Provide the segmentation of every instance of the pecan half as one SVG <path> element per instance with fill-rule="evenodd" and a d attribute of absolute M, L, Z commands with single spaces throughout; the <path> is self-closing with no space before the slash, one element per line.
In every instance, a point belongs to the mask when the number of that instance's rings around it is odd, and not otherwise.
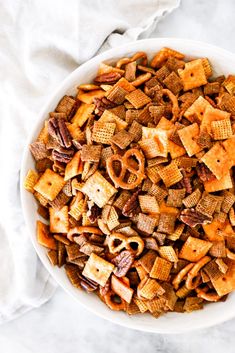
<path fill-rule="evenodd" d="M 196 171 L 198 175 L 198 176 L 202 182 L 210 181 L 216 178 L 215 176 L 210 170 L 204 163 L 199 163 L 196 167 Z"/>
<path fill-rule="evenodd" d="M 47 158 L 43 159 L 42 159 L 38 161 L 36 161 L 35 166 L 36 170 L 39 172 L 44 172 L 47 170 L 45 169 L 50 169 L 52 167 L 53 163 L 53 161 L 51 159 Z"/>
<path fill-rule="evenodd" d="M 112 84 L 116 82 L 121 78 L 121 74 L 117 72 L 108 72 L 110 73 L 105 73 L 97 76 L 94 80 L 95 83 L 99 83 L 100 84 L 105 83 Z"/>
<path fill-rule="evenodd" d="M 116 104 L 112 102 L 105 97 L 101 98 L 94 98 L 94 101 L 93 99 L 96 108 L 95 111 L 95 113 L 99 116 L 101 116 L 106 109 L 110 109 L 115 107 L 116 105 Z"/>
<path fill-rule="evenodd" d="M 91 243 L 91 242 L 87 241 L 89 242 L 82 243 L 84 244 L 80 247 L 80 251 L 85 254 L 89 256 L 93 253 L 96 254 L 101 254 L 104 250 L 105 249 L 101 246 L 96 245 Z"/>
<path fill-rule="evenodd" d="M 169 140 L 173 141 L 176 144 L 182 147 L 183 147 L 183 145 L 179 136 L 178 131 L 183 128 L 184 128 L 184 125 L 177 122 L 175 123 L 175 127 L 169 137 Z"/>
<path fill-rule="evenodd" d="M 68 149 L 60 148 L 59 150 L 55 150 L 55 148 L 52 152 L 52 159 L 56 161 L 66 163 L 70 162 L 74 154 L 74 150 L 72 149 Z"/>
<path fill-rule="evenodd" d="M 49 119 L 48 126 L 48 132 L 53 138 L 57 139 L 57 140 L 61 146 L 67 148 L 71 147 L 72 143 L 72 138 L 69 131 L 68 130 L 64 119 L 54 118 Z"/>
<path fill-rule="evenodd" d="M 139 205 L 138 200 L 138 195 L 140 191 L 141 190 L 137 190 L 127 201 L 124 206 L 122 212 L 123 215 L 127 217 L 132 217 L 137 214 L 136 213 Z"/>
<path fill-rule="evenodd" d="M 212 141 L 211 137 L 208 132 L 204 131 L 201 131 L 197 139 L 196 140 L 197 144 L 202 147 L 205 148 L 210 148 L 212 145 Z"/>
<path fill-rule="evenodd" d="M 118 277 L 124 277 L 132 265 L 134 261 L 134 255 L 131 251 L 127 250 L 124 250 L 114 258 L 113 257 L 112 262 L 116 267 L 115 271 L 114 269 L 114 274 Z"/>
<path fill-rule="evenodd" d="M 101 213 L 101 209 L 95 204 L 93 202 L 92 206 L 91 203 L 88 202 L 88 209 L 89 209 L 87 213 L 88 218 L 91 223 L 95 223 L 100 215 Z"/>
<path fill-rule="evenodd" d="M 149 249 L 153 250 L 158 251 L 159 249 L 156 239 L 153 237 L 147 237 L 143 240 L 145 241 L 145 245 L 146 249 Z"/>
<path fill-rule="evenodd" d="M 73 139 L 72 142 L 74 146 L 77 150 L 81 150 L 83 145 L 85 144 L 85 139 L 84 141 L 80 141 Z"/>
<path fill-rule="evenodd" d="M 109 279 L 104 286 L 105 287 L 100 286 L 100 289 L 99 287 L 100 294 L 102 297 L 106 295 L 110 290 L 110 279 Z"/>
<path fill-rule="evenodd" d="M 183 168 L 181 169 L 180 170 L 183 176 L 183 180 L 182 178 L 181 183 L 183 185 L 186 190 L 186 193 L 190 193 L 188 194 L 192 193 L 192 187 L 190 178 L 186 171 Z"/>
<path fill-rule="evenodd" d="M 29 148 L 35 160 L 38 161 L 42 160 L 48 157 L 49 153 L 47 149 L 46 150 L 46 146 L 43 142 L 37 141 L 30 144 Z"/>
<path fill-rule="evenodd" d="M 78 275 L 81 280 L 80 284 L 82 288 L 88 292 L 92 292 L 96 290 L 97 290 L 98 286 L 98 284 L 94 281 L 90 279 L 89 279 L 84 276 L 80 274 Z"/>
<path fill-rule="evenodd" d="M 191 227 L 195 227 L 197 225 L 204 225 L 212 222 L 212 217 L 207 216 L 199 212 L 192 208 L 190 209 L 186 209 L 182 211 L 180 216 L 180 220 L 186 224 Z"/>

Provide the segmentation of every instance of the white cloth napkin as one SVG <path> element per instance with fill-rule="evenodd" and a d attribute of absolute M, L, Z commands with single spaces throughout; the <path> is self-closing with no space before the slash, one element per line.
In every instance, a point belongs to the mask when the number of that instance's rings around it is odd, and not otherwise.
<path fill-rule="evenodd" d="M 128 41 L 146 37 L 154 28 L 158 20 L 164 15 L 179 6 L 179 0 L 74 0 L 17 0 L 13 1 L 2 1 L 0 5 L 0 21 L 1 25 L 0 44 L 0 165 L 0 308 L 0 323 L 13 319 L 31 308 L 39 306 L 48 300 L 54 293 L 56 285 L 40 262 L 30 242 L 22 215 L 19 190 L 19 175 L 22 153 L 27 137 L 33 126 L 40 108 L 46 102 L 47 98 L 64 78 L 81 63 L 89 59 L 99 51 Z"/>

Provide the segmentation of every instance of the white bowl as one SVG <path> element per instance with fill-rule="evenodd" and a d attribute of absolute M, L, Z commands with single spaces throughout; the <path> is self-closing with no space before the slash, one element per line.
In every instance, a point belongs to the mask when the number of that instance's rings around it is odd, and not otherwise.
<path fill-rule="evenodd" d="M 23 181 L 28 169 L 34 168 L 34 161 L 28 149 L 28 145 L 35 140 L 49 112 L 54 110 L 57 103 L 64 94 L 75 94 L 78 84 L 90 82 L 95 76 L 100 62 L 104 61 L 110 63 L 123 56 L 129 56 L 138 51 L 145 51 L 150 57 L 164 46 L 170 47 L 184 53 L 189 57 L 208 57 L 213 66 L 214 71 L 216 75 L 234 73 L 235 71 L 235 55 L 221 48 L 204 43 L 195 41 L 181 39 L 167 38 L 159 38 L 136 41 L 107 51 L 95 57 L 72 72 L 62 83 L 55 92 L 48 100 L 40 114 L 31 135 L 25 148 L 21 169 L 21 196 L 23 211 L 31 240 L 39 257 L 46 268 L 62 288 L 88 309 L 101 317 L 126 327 L 140 330 L 158 333 L 181 333 L 196 329 L 208 327 L 222 322 L 235 316 L 235 294 L 230 294 L 226 302 L 205 305 L 205 309 L 188 314 L 174 313 L 169 313 L 157 319 L 148 314 L 141 314 L 134 316 L 129 316 L 125 313 L 112 311 L 102 303 L 96 295 L 90 294 L 78 289 L 74 288 L 69 281 L 63 269 L 51 266 L 46 255 L 47 250 L 38 244 L 36 238 L 36 221 L 39 217 L 36 211 L 37 207 L 36 203 L 32 195 L 23 189 Z"/>

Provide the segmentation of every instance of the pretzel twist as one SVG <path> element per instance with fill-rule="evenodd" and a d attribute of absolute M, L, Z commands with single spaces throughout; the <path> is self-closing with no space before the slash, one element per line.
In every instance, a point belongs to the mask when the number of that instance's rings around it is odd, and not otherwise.
<path fill-rule="evenodd" d="M 93 234 L 102 235 L 102 233 L 100 229 L 96 227 L 90 226 L 75 226 L 75 227 L 70 229 L 67 234 L 67 238 L 72 242 L 74 241 L 74 236 L 77 235 L 77 236 L 83 233 L 88 233 Z"/>
<path fill-rule="evenodd" d="M 216 302 L 220 300 L 222 298 L 216 293 L 206 293 L 210 290 L 208 289 L 210 288 L 206 287 L 202 289 L 200 288 L 196 288 L 197 295 L 198 297 L 210 302 Z"/>
<path fill-rule="evenodd" d="M 167 95 L 172 103 L 173 107 L 172 108 L 172 112 L 173 118 L 172 116 L 171 122 L 174 123 L 176 122 L 179 116 L 180 109 L 179 109 L 177 97 L 169 90 L 167 89 L 163 89 L 162 91 L 163 95 Z"/>
<path fill-rule="evenodd" d="M 140 75 L 133 81 L 130 83 L 134 86 L 137 87 L 149 80 L 151 77 L 152 76 L 151 73 L 147 73 L 149 72 L 145 73 L 141 75 Z"/>
<path fill-rule="evenodd" d="M 111 234 L 108 240 L 108 245 L 110 253 L 114 254 L 119 252 L 124 249 L 129 250 L 136 253 L 135 254 L 137 257 L 141 254 L 144 249 L 144 241 L 140 238 L 142 237 L 136 236 L 128 237 L 120 233 L 114 233 L 112 234 Z M 137 247 L 135 251 L 130 244 L 137 243 Z M 117 245 L 115 245 L 115 241 L 116 242 L 121 242 Z"/>
<path fill-rule="evenodd" d="M 139 52 L 135 53 L 131 58 L 121 58 L 116 64 L 116 68 L 121 68 L 122 66 L 134 61 L 138 60 L 138 59 L 142 58 L 142 64 L 144 67 L 147 63 L 147 54 L 144 52 Z"/>
<path fill-rule="evenodd" d="M 205 256 L 202 258 L 196 263 L 194 265 L 188 273 L 187 276 L 185 284 L 187 289 L 195 289 L 200 284 L 200 280 L 201 276 L 200 276 L 199 272 L 203 266 L 208 263 L 211 259 L 209 256 Z"/>
<path fill-rule="evenodd" d="M 235 253 L 234 253 L 228 249 L 226 249 L 226 254 L 229 259 L 234 260 L 235 260 Z"/>
<path fill-rule="evenodd" d="M 183 280 L 184 278 L 187 274 L 192 268 L 193 267 L 193 263 L 191 263 L 187 265 L 177 274 L 172 282 L 173 285 L 176 290 L 178 289 L 180 284 Z"/>
<path fill-rule="evenodd" d="M 106 164 L 108 173 L 110 177 L 114 183 L 116 187 L 120 187 L 123 189 L 133 189 L 137 187 L 142 181 L 146 176 L 145 177 L 144 170 L 144 166 L 145 160 L 143 155 L 138 149 L 134 148 L 133 148 L 129 150 L 122 156 L 118 154 L 115 154 L 108 158 Z M 125 182 L 124 179 L 125 176 L 127 171 L 128 171 L 136 176 L 136 180 L 130 183 Z M 114 170 L 113 163 L 115 161 L 119 161 L 121 165 L 121 171 L 119 175 L 117 176 Z M 128 162 L 128 159 L 133 156 L 137 159 L 138 164 L 138 168 L 137 170 L 131 166 L 130 159 Z"/>
<path fill-rule="evenodd" d="M 109 308 L 115 311 L 125 310 L 126 306 L 125 300 L 120 297 L 120 303 L 114 301 L 113 298 L 116 294 L 111 290 L 109 290 L 103 297 L 106 304 Z"/>

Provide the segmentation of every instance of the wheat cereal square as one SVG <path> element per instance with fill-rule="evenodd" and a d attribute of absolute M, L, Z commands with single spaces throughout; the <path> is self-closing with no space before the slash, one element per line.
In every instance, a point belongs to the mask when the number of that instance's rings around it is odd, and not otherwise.
<path fill-rule="evenodd" d="M 110 231 L 111 231 L 118 226 L 119 226 L 120 222 L 119 221 L 119 217 L 117 211 L 116 212 L 115 207 L 111 206 L 107 219 L 107 225 Z"/>
<path fill-rule="evenodd" d="M 138 142 L 142 137 L 142 125 L 138 123 L 138 122 L 134 120 L 131 125 L 129 129 L 129 133 L 133 135 L 133 140 L 134 142 Z"/>
<path fill-rule="evenodd" d="M 178 257 L 173 247 L 171 246 L 163 246 L 159 247 L 159 253 L 161 257 L 166 259 L 167 260 L 171 262 L 177 263 L 178 261 Z"/>
<path fill-rule="evenodd" d="M 42 160 L 48 157 L 49 156 L 49 152 L 46 148 L 46 146 L 44 142 L 39 141 L 35 141 L 29 145 L 29 148 L 35 160 L 38 161 Z"/>
<path fill-rule="evenodd" d="M 233 133 L 230 119 L 224 119 L 222 120 L 216 121 L 212 121 L 211 126 L 212 135 L 214 140 L 224 140 L 229 138 L 232 137 Z"/>
<path fill-rule="evenodd" d="M 116 127 L 116 123 L 112 123 L 96 121 L 94 124 L 92 136 L 92 140 L 98 143 L 106 144 L 110 144 L 110 141 L 113 136 L 115 132 Z"/>
<path fill-rule="evenodd" d="M 175 227 L 176 217 L 174 214 L 168 213 L 161 213 L 160 215 L 158 227 L 157 231 L 161 233 L 163 233 L 170 234 L 174 232 Z"/>
<path fill-rule="evenodd" d="M 158 257 L 156 258 L 150 273 L 150 277 L 153 278 L 158 279 L 162 281 L 167 281 L 169 277 L 172 266 L 172 264 L 168 261 L 160 257 Z"/>
<path fill-rule="evenodd" d="M 122 190 L 118 195 L 116 199 L 115 200 L 113 205 L 119 209 L 122 210 L 126 203 L 130 198 L 131 197 L 131 193 L 127 190 Z"/>
<path fill-rule="evenodd" d="M 120 131 L 112 137 L 110 141 L 119 147 L 119 148 L 124 149 L 128 147 L 132 141 L 133 141 L 134 137 L 131 133 L 126 131 L 127 130 L 122 130 Z"/>
<path fill-rule="evenodd" d="M 148 191 L 147 191 L 149 195 L 154 196 L 155 196 L 155 197 L 159 204 L 161 203 L 168 194 L 168 192 L 167 190 L 163 188 L 158 185 L 154 184 L 152 184 Z"/>
<path fill-rule="evenodd" d="M 150 300 L 151 300 L 158 295 L 160 295 L 164 293 L 165 291 L 161 286 L 155 279 L 149 278 L 146 280 L 147 279 L 142 280 L 144 281 L 143 285 L 141 282 L 139 285 L 137 290 L 140 297 L 143 298 Z"/>
<path fill-rule="evenodd" d="M 182 223 L 181 223 L 177 225 L 173 233 L 168 235 L 167 234 L 167 239 L 174 241 L 178 240 L 181 236 L 184 230 L 185 225 Z"/>
<path fill-rule="evenodd" d="M 55 107 L 55 112 L 62 113 L 64 113 L 67 119 L 68 118 L 69 118 L 71 114 L 74 110 L 76 106 L 77 103 L 75 99 L 74 98 L 67 95 L 65 95 L 59 102 L 56 108 Z"/>
<path fill-rule="evenodd" d="M 233 75 L 228 75 L 228 77 L 224 80 L 223 85 L 230 94 L 231 95 L 235 95 L 235 76 Z"/>
<path fill-rule="evenodd" d="M 81 151 L 81 159 L 82 161 L 95 162 L 99 162 L 99 161 L 101 157 L 102 146 L 100 145 L 83 145 Z"/>
<path fill-rule="evenodd" d="M 207 263 L 203 268 L 203 270 L 207 275 L 210 279 L 211 281 L 215 280 L 219 278 L 223 275 L 214 259 L 213 260 Z"/>
<path fill-rule="evenodd" d="M 166 86 L 169 89 L 176 95 L 183 89 L 183 85 L 180 78 L 179 77 L 175 72 L 171 72 L 163 81 L 163 82 Z"/>
<path fill-rule="evenodd" d="M 138 195 L 139 203 L 142 213 L 153 214 L 158 214 L 159 212 L 159 206 L 157 201 L 155 197 L 154 196 L 146 195 Z"/>
<path fill-rule="evenodd" d="M 147 234 L 152 234 L 154 230 L 154 229 L 158 223 L 158 218 L 160 218 L 155 216 L 155 217 L 148 215 L 142 214 L 144 213 L 139 213 L 138 218 L 137 228 L 141 231 Z"/>
<path fill-rule="evenodd" d="M 119 105 L 123 103 L 128 92 L 123 88 L 119 86 L 114 86 L 109 90 L 108 90 L 106 95 L 107 99 L 116 104 Z"/>
<path fill-rule="evenodd" d="M 138 262 L 145 270 L 148 274 L 151 271 L 152 267 L 157 256 L 157 252 L 153 250 L 149 250 L 147 253 L 142 256 L 141 257 L 138 261 Z"/>
<path fill-rule="evenodd" d="M 228 213 L 233 205 L 234 205 L 235 199 L 235 195 L 233 193 L 228 191 L 224 191 L 223 194 L 224 198 L 221 206 L 221 210 L 225 213 Z"/>
<path fill-rule="evenodd" d="M 141 108 L 145 105 L 151 102 L 151 99 L 139 89 L 137 89 L 126 95 L 126 99 L 133 105 L 135 109 L 137 109 Z"/>
<path fill-rule="evenodd" d="M 196 207 L 196 211 L 205 215 L 209 217 L 211 217 L 215 211 L 217 206 L 218 201 L 217 200 L 214 196 L 206 193 L 204 193 L 198 203 Z"/>
<path fill-rule="evenodd" d="M 156 71 L 156 76 L 157 80 L 161 82 L 162 84 L 163 82 L 167 77 L 168 76 L 170 75 L 170 72 L 167 66 L 163 65 L 160 69 L 159 67 L 159 70 Z"/>
<path fill-rule="evenodd" d="M 167 203 L 166 201 L 167 206 L 180 207 L 182 206 L 182 201 L 185 197 L 186 190 L 184 189 L 170 189 L 168 190 L 168 194 Z"/>
<path fill-rule="evenodd" d="M 200 189 L 197 189 L 195 190 L 182 201 L 185 207 L 187 208 L 191 208 L 195 206 L 196 206 L 199 201 L 201 197 L 201 193 Z"/>
<path fill-rule="evenodd" d="M 156 165 L 152 167 L 148 167 L 144 170 L 146 170 L 146 173 L 148 177 L 152 182 L 152 183 L 156 184 L 157 183 L 161 180 L 161 178 L 159 174 L 159 171 L 164 168 L 163 167 L 162 165 Z"/>
<path fill-rule="evenodd" d="M 220 89 L 220 83 L 218 82 L 208 82 L 204 87 L 204 95 L 210 95 L 208 96 L 219 93 Z"/>
<path fill-rule="evenodd" d="M 163 181 L 167 188 L 175 184 L 180 181 L 183 177 L 178 167 L 173 163 L 172 163 L 165 167 L 164 167 L 158 171 L 158 173 L 160 177 Z"/>

